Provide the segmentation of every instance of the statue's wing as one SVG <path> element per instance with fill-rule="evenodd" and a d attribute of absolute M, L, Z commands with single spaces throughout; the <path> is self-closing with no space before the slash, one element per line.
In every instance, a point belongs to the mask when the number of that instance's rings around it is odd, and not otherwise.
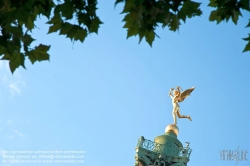
<path fill-rule="evenodd" d="M 193 87 L 188 89 L 184 91 L 183 91 L 178 99 L 178 102 L 180 102 L 184 101 L 185 98 L 188 97 L 195 88 L 196 87 Z"/>

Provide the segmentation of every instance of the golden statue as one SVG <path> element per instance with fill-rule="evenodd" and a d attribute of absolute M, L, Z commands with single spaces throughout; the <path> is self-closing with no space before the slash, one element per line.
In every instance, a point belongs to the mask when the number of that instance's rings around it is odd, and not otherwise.
<path fill-rule="evenodd" d="M 176 115 L 177 116 L 180 118 L 188 118 L 191 122 L 192 120 L 190 116 L 182 115 L 180 113 L 180 108 L 178 104 L 178 102 L 180 102 L 184 101 L 185 98 L 189 96 L 191 92 L 196 88 L 194 87 L 190 88 L 182 92 L 181 92 L 182 90 L 180 86 L 177 86 L 176 89 L 172 88 L 170 90 L 169 95 L 172 99 L 173 109 L 172 116 L 173 114 L 174 124 L 178 124 L 177 123 Z M 174 93 L 171 92 L 174 90 Z"/>

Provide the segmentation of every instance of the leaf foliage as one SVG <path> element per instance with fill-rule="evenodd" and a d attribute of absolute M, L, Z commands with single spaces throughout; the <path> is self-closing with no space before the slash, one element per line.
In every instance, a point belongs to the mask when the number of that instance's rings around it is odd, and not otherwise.
<path fill-rule="evenodd" d="M 242 15 L 241 10 L 245 10 L 249 12 L 250 12 L 250 1 L 248 0 L 210 0 L 210 3 L 207 5 L 209 6 L 217 9 L 213 10 L 210 14 L 209 20 L 212 21 L 216 21 L 218 25 L 220 22 L 225 20 L 227 23 L 230 18 L 231 18 L 232 21 L 236 26 L 240 15 L 241 17 Z M 248 41 L 248 42 L 243 51 L 243 52 L 250 51 L 250 36 L 246 38 L 243 38 L 243 40 Z M 250 27 L 250 20 L 248 24 L 246 27 Z"/>
<path fill-rule="evenodd" d="M 175 31 L 179 29 L 181 19 L 184 23 L 186 20 L 186 18 L 191 18 L 197 16 L 201 16 L 202 12 L 199 7 L 200 7 L 200 3 L 189 0 L 157 0 L 159 1 L 153 0 L 127 0 L 123 1 L 122 0 L 118 0 L 114 3 L 117 4 L 124 2 L 124 7 L 122 13 L 125 14 L 123 21 L 125 22 L 124 26 L 127 30 L 127 38 L 139 35 L 139 44 L 144 37 L 151 47 L 156 35 L 155 30 L 160 25 L 163 27 L 168 27 L 170 31 Z"/>
<path fill-rule="evenodd" d="M 249 33 L 247 38 L 243 38 L 243 40 L 248 41 L 248 42 L 245 47 L 243 51 L 243 52 L 250 51 L 250 35 Z M 247 28 L 249 28 L 250 26 L 250 19 L 249 22 L 246 27 Z"/>
<path fill-rule="evenodd" d="M 33 65 L 37 61 L 49 60 L 49 52 L 50 46 L 43 44 L 33 47 L 31 43 L 35 40 L 32 36 L 32 31 L 35 27 L 35 22 L 39 16 L 45 16 L 48 20 L 49 28 L 48 33 L 59 32 L 60 35 L 64 35 L 74 41 L 79 41 L 83 42 L 86 37 L 91 33 L 98 33 L 99 26 L 103 23 L 96 14 L 97 6 L 97 0 L 64 0 L 63 2 L 59 1 L 54 2 L 53 0 L 4 0 L 0 2 L 0 52 L 1 60 L 8 60 L 11 72 L 13 73 L 19 66 L 25 67 L 25 59 L 28 58 Z M 77 20 L 77 24 L 71 24 L 72 20 Z"/>
<path fill-rule="evenodd" d="M 38 61 L 50 60 L 49 52 L 50 46 L 42 43 L 34 47 L 32 43 L 36 40 L 32 36 L 32 30 L 36 27 L 35 23 L 40 16 L 44 16 L 48 19 L 47 24 L 49 24 L 48 34 L 53 33 L 57 33 L 70 39 L 72 42 L 77 41 L 83 42 L 89 34 L 94 33 L 98 34 L 98 31 L 102 22 L 96 13 L 97 9 L 97 0 L 12 0 L 2 0 L 0 3 L 0 54 L 1 60 L 5 60 L 9 61 L 10 69 L 12 73 L 20 66 L 25 67 L 25 60 L 29 59 L 32 64 Z M 201 3 L 190 0 L 115 0 L 115 6 L 119 4 L 123 4 L 123 9 L 121 13 L 125 16 L 122 21 L 124 22 L 124 27 L 127 31 L 127 38 L 134 36 L 139 36 L 139 44 L 144 39 L 152 47 L 153 42 L 157 36 L 156 30 L 159 26 L 163 28 L 167 27 L 169 30 L 174 32 L 180 29 L 181 23 L 185 23 L 189 19 L 197 16 L 201 16 L 202 12 L 200 8 Z M 222 21 L 228 22 L 231 19 L 235 26 L 241 16 L 242 18 L 242 10 L 250 12 L 250 0 L 209 0 L 208 6 L 215 9 L 210 13 L 209 20 L 218 24 Z M 249 36 L 242 39 L 248 42 L 242 52 L 250 51 L 250 33 Z M 250 20 L 246 27 L 250 27 Z"/>

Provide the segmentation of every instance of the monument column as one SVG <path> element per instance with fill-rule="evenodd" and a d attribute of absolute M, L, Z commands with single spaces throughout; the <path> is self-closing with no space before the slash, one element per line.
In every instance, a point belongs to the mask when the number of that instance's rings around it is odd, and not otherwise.
<path fill-rule="evenodd" d="M 178 139 L 177 137 L 179 133 L 179 129 L 177 126 L 177 118 L 186 118 L 192 121 L 191 116 L 181 115 L 180 110 L 178 103 L 184 101 L 191 93 L 195 88 L 195 87 L 190 88 L 182 92 L 182 90 L 178 85 L 176 89 L 172 88 L 170 89 L 169 96 L 171 97 L 173 106 L 173 110 L 172 114 L 174 119 L 174 123 L 167 126 L 163 135 L 157 136 L 154 140 L 154 142 L 146 139 L 142 136 L 139 138 L 138 143 L 136 147 L 136 151 L 135 160 L 136 158 L 135 166 L 186 166 L 190 159 L 190 155 L 192 151 L 189 147 L 189 142 L 186 142 L 186 147 L 183 147 L 182 143 Z"/>

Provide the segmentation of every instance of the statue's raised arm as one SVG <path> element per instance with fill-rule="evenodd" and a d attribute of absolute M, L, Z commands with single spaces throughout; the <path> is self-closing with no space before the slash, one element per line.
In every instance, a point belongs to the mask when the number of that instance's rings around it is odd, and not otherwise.
<path fill-rule="evenodd" d="M 174 124 L 177 124 L 177 120 L 176 117 L 178 116 L 180 118 L 188 118 L 191 122 L 192 120 L 193 119 L 189 116 L 183 115 L 180 114 L 180 108 L 178 102 L 182 102 L 183 101 L 189 96 L 190 96 L 191 92 L 196 88 L 194 87 L 190 88 L 182 92 L 180 91 L 182 90 L 180 86 L 177 86 L 176 89 L 172 88 L 170 89 L 169 96 L 172 98 L 173 110 L 172 114 L 174 119 Z M 174 91 L 172 95 L 172 93 L 173 89 Z"/>
<path fill-rule="evenodd" d="M 169 96 L 172 98 L 175 96 L 171 93 L 173 92 L 174 88 L 171 88 L 169 92 Z"/>

